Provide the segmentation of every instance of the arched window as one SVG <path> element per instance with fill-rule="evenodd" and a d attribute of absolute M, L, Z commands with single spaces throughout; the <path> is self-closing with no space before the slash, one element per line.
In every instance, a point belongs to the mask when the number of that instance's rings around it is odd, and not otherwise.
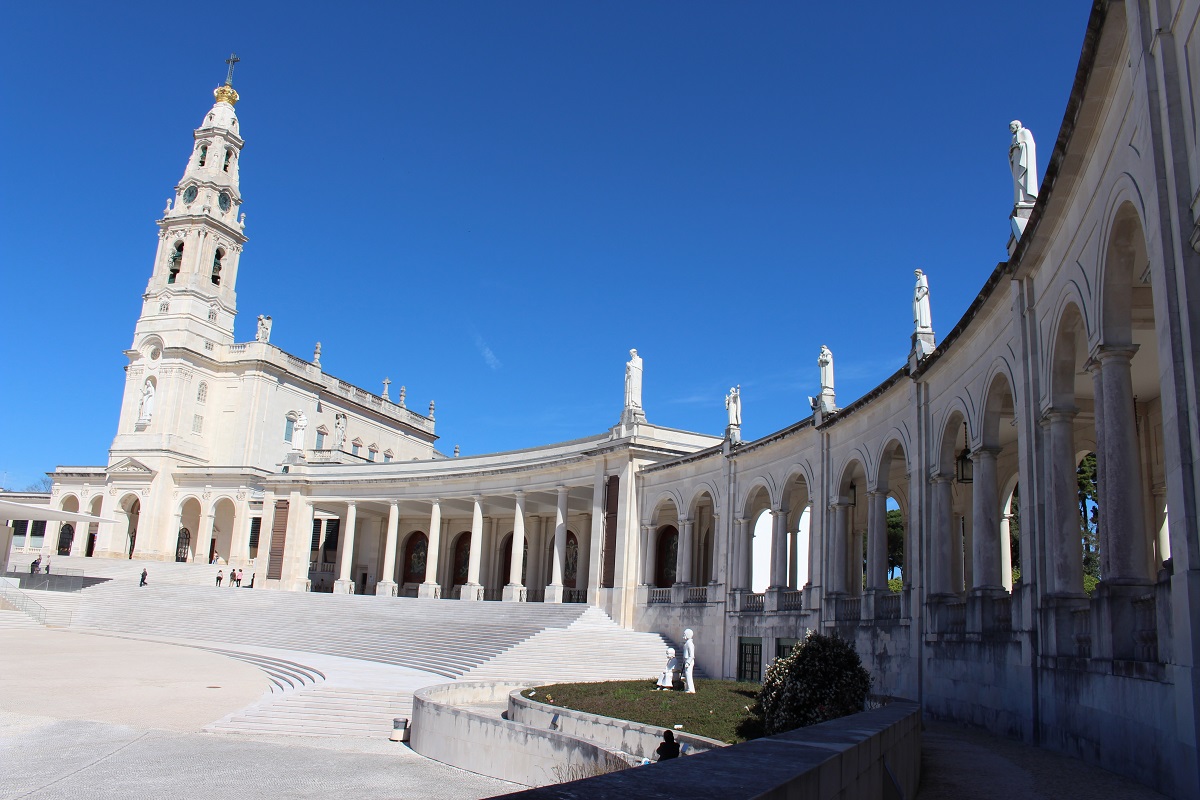
<path fill-rule="evenodd" d="M 225 254 L 224 250 L 219 247 L 216 251 L 212 268 L 211 279 L 211 283 L 218 286 L 220 285 L 221 279 L 220 275 L 222 267 L 222 260 Z"/>
<path fill-rule="evenodd" d="M 208 392 L 207 382 L 200 382 L 197 393 L 197 402 L 201 404 L 206 403 Z"/>
<path fill-rule="evenodd" d="M 228 172 L 233 153 L 232 149 L 227 149 L 225 153 L 225 157 L 223 167 L 223 171 Z"/>
<path fill-rule="evenodd" d="M 207 152 L 208 148 L 207 145 L 201 145 L 199 149 L 199 158 L 198 156 L 197 166 L 201 167 L 205 166 L 207 157 Z"/>
<path fill-rule="evenodd" d="M 167 281 L 168 284 L 174 284 L 181 268 L 184 249 L 184 242 L 178 240 L 175 244 L 168 258 L 169 273 Z"/>
<path fill-rule="evenodd" d="M 178 532 L 177 539 L 177 547 L 175 561 L 181 563 L 186 563 L 188 560 L 191 537 L 190 531 L 185 527 L 181 527 Z M 131 546 L 132 544 L 132 533 L 131 535 Z"/>
<path fill-rule="evenodd" d="M 61 525 L 57 550 L 58 555 L 63 556 L 69 556 L 72 548 L 75 531 L 73 525 L 68 523 Z"/>
<path fill-rule="evenodd" d="M 403 583 L 420 583 L 425 581 L 428 540 L 427 536 L 422 532 L 414 532 L 409 537 L 405 546 L 403 565 Z"/>
<path fill-rule="evenodd" d="M 290 415 L 285 418 L 285 423 L 284 442 L 292 442 L 294 431 L 295 419 Z"/>

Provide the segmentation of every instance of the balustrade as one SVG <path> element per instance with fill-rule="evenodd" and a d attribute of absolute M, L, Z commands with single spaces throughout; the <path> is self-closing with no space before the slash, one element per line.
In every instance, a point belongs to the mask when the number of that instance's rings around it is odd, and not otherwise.
<path fill-rule="evenodd" d="M 875 618 L 879 620 L 897 620 L 901 618 L 901 594 L 884 594 L 876 597 L 875 604 Z"/>
<path fill-rule="evenodd" d="M 1090 658 L 1092 647 L 1091 622 L 1091 608 L 1073 610 L 1071 613 L 1073 636 L 1076 646 L 1077 656 L 1081 658 Z"/>
<path fill-rule="evenodd" d="M 702 604 L 708 602 L 708 589 L 707 585 L 688 587 L 685 597 L 684 603 L 693 603 Z"/>
<path fill-rule="evenodd" d="M 965 634 L 966 624 L 966 604 L 963 602 L 954 602 L 946 604 L 946 633 L 961 635 Z"/>
<path fill-rule="evenodd" d="M 563 603 L 587 603 L 587 589 L 567 588 L 564 590 Z"/>
<path fill-rule="evenodd" d="M 741 610 L 753 612 L 763 612 L 765 605 L 765 593 L 749 593 L 744 595 Z"/>
<path fill-rule="evenodd" d="M 786 611 L 794 611 L 803 610 L 803 592 L 799 590 L 781 592 L 779 610 Z"/>
<path fill-rule="evenodd" d="M 1158 641 L 1156 600 L 1153 593 L 1149 593 L 1134 600 L 1132 604 L 1134 615 L 1134 628 L 1133 632 L 1134 646 L 1134 656 L 1137 661 L 1158 662 Z"/>
<path fill-rule="evenodd" d="M 648 604 L 670 604 L 671 600 L 671 588 L 651 588 L 649 591 Z"/>

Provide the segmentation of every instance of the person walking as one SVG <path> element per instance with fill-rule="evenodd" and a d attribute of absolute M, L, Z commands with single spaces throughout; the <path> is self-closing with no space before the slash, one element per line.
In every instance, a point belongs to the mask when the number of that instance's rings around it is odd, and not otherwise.
<path fill-rule="evenodd" d="M 143 587 L 147 585 L 148 573 L 148 569 L 144 568 L 141 573 L 139 587 Z"/>
<path fill-rule="evenodd" d="M 216 576 L 215 581 L 217 587 L 220 587 L 222 585 L 223 575 L 223 571 L 219 570 Z"/>
<path fill-rule="evenodd" d="M 46 563 L 45 568 L 45 572 L 48 576 L 49 575 L 51 571 L 51 561 L 48 557 Z"/>
<path fill-rule="evenodd" d="M 242 588 L 241 587 L 243 576 L 243 571 L 240 567 L 237 571 L 237 576 L 236 580 L 238 588 Z"/>

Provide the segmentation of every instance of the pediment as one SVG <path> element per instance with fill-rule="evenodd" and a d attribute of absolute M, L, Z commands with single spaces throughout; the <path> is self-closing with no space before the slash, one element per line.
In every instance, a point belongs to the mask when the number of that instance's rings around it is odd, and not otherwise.
<path fill-rule="evenodd" d="M 155 472 L 134 458 L 125 458 L 109 466 L 106 470 L 106 474 L 136 475 L 153 476 Z"/>

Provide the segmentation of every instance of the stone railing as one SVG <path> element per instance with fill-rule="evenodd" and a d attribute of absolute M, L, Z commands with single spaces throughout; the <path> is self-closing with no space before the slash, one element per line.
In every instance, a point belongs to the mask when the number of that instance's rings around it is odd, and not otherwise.
<path fill-rule="evenodd" d="M 765 607 L 765 593 L 747 593 L 743 598 L 741 606 L 741 610 L 751 612 L 762 612 Z"/>
<path fill-rule="evenodd" d="M 966 602 L 956 601 L 945 604 L 946 617 L 945 632 L 950 634 L 959 635 L 965 634 L 966 626 Z"/>
<path fill-rule="evenodd" d="M 243 343 L 229 345 L 228 350 L 229 354 L 240 354 L 245 352 L 247 348 L 247 344 Z"/>
<path fill-rule="evenodd" d="M 889 705 L 771 737 L 762 738 L 642 768 L 621 771 L 573 782 L 567 786 L 543 787 L 505 796 L 518 800 L 588 800 L 604 798 L 721 798 L 725 800 L 804 797 L 881 798 L 915 797 L 920 777 L 921 745 L 921 711 L 916 703 L 896 700 Z"/>
<path fill-rule="evenodd" d="M 708 602 L 708 585 L 702 585 L 687 587 L 684 602 L 692 604 L 704 604 Z"/>
<path fill-rule="evenodd" d="M 576 588 L 564 588 L 563 603 L 587 603 L 587 590 Z"/>
<path fill-rule="evenodd" d="M 1011 632 L 1013 628 L 1013 604 L 1011 594 L 991 599 L 992 616 L 991 621 L 991 630 L 998 632 Z"/>
<path fill-rule="evenodd" d="M 901 604 L 902 596 L 897 593 L 892 594 L 882 594 L 877 596 L 875 600 L 875 618 L 881 620 L 897 620 L 901 619 Z"/>
<path fill-rule="evenodd" d="M 648 604 L 671 604 L 671 588 L 650 588 L 648 598 Z"/>
<path fill-rule="evenodd" d="M 780 600 L 780 610 L 787 611 L 796 611 L 803 610 L 803 592 L 799 590 L 790 590 L 781 593 Z"/>
<path fill-rule="evenodd" d="M 1132 601 L 1134 620 L 1134 628 L 1133 632 L 1135 661 L 1155 662 L 1159 661 L 1158 650 L 1158 640 L 1156 602 L 1155 593 L 1149 593 Z"/>
<path fill-rule="evenodd" d="M 1091 623 L 1091 608 L 1084 608 L 1071 611 L 1072 629 L 1072 634 L 1076 648 L 1076 656 L 1082 658 L 1090 658 L 1092 646 Z"/>

